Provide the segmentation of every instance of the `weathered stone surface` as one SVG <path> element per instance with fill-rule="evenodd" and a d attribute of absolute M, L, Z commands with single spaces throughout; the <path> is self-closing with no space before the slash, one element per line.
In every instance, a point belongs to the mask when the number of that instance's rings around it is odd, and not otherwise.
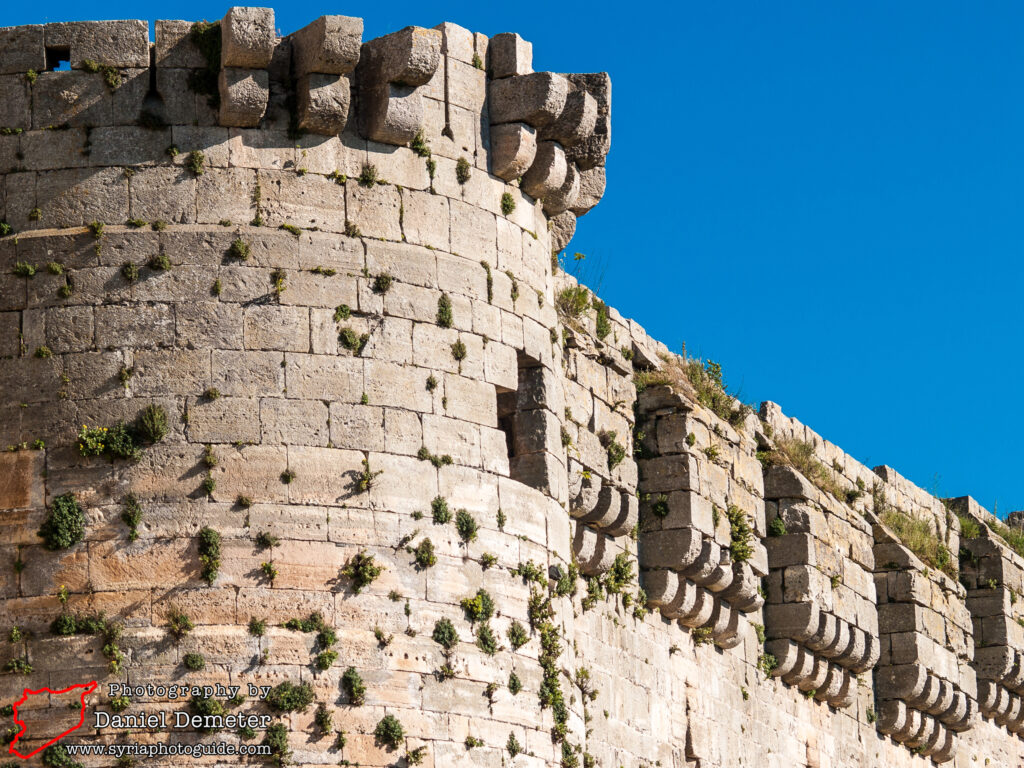
<path fill-rule="evenodd" d="M 276 42 L 274 12 L 272 8 L 234 7 L 229 10 L 221 22 L 222 45 L 221 52 L 221 64 L 223 68 L 239 68 L 258 69 L 265 68 L 270 64 Z"/>
<path fill-rule="evenodd" d="M 542 72 L 523 75 L 492 81 L 489 86 L 488 100 L 491 122 L 495 124 L 521 122 L 527 123 L 537 128 L 542 128 L 554 122 L 564 109 L 569 90 L 569 83 L 561 74 Z"/>
<path fill-rule="evenodd" d="M 423 96 L 416 89 L 432 77 L 440 62 L 441 34 L 438 30 L 430 30 L 417 27 L 408 27 L 403 30 L 368 42 L 363 45 L 356 79 L 360 86 L 360 132 L 371 140 L 389 144 L 403 145 L 411 141 L 422 128 L 424 117 Z"/>
<path fill-rule="evenodd" d="M 493 126 L 490 131 L 491 141 L 491 172 L 508 182 L 517 179 L 528 170 L 533 163 L 537 148 L 536 130 L 525 123 L 519 122 Z"/>
<path fill-rule="evenodd" d="M 322 16 L 301 29 L 291 36 L 295 71 L 300 76 L 311 73 L 342 75 L 353 71 L 359 59 L 362 40 L 363 22 L 361 18 L 336 16 Z"/>
<path fill-rule="evenodd" d="M 269 100 L 269 76 L 266 70 L 256 69 L 226 68 L 220 70 L 218 85 L 220 96 L 220 108 L 219 117 L 221 125 L 232 127 L 253 127 L 257 125 L 265 113 Z"/>
<path fill-rule="evenodd" d="M 517 33 L 501 33 L 491 38 L 488 44 L 488 69 L 491 76 L 496 79 L 509 77 L 515 75 L 524 75 L 532 72 L 532 44 L 524 40 Z"/>

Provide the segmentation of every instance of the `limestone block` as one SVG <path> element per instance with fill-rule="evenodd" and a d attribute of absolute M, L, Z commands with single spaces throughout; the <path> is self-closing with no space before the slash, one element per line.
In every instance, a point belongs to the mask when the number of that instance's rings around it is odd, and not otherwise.
<path fill-rule="evenodd" d="M 201 68 L 206 66 L 206 60 L 192 41 L 191 33 L 193 22 L 178 20 L 163 20 L 157 19 L 154 26 L 155 34 L 156 62 L 159 68 Z"/>
<path fill-rule="evenodd" d="M 200 398 L 190 403 L 188 433 L 192 440 L 209 443 L 256 442 L 260 441 L 260 412 L 259 403 L 256 399 L 228 397 L 221 397 L 212 401 Z"/>
<path fill-rule="evenodd" d="M 521 177 L 532 166 L 537 150 L 537 133 L 533 127 L 523 122 L 516 122 L 492 126 L 490 131 L 491 143 L 491 173 L 507 181 L 512 181 Z"/>
<path fill-rule="evenodd" d="M 111 124 L 112 98 L 102 79 L 96 75 L 79 71 L 66 72 L 41 72 L 32 88 L 33 103 L 32 128 L 40 129 L 67 124 L 74 126 Z"/>
<path fill-rule="evenodd" d="M 440 63 L 441 31 L 408 26 L 402 30 L 363 44 L 357 75 L 360 91 L 360 133 L 370 139 L 388 144 L 403 145 L 411 141 L 423 127 L 425 110 L 423 95 L 416 89 L 429 81 Z"/>
<path fill-rule="evenodd" d="M 80 67 L 82 60 L 88 59 L 117 67 L 149 67 L 148 23 L 137 20 L 52 23 L 45 26 L 45 46 L 50 47 L 69 47 L 72 67 Z"/>
<path fill-rule="evenodd" d="M 46 67 L 44 41 L 44 25 L 26 25 L 0 29 L 0 50 L 4 51 L 0 64 L 0 74 L 22 74 L 31 69 L 41 73 Z"/>
<path fill-rule="evenodd" d="M 404 211 L 402 227 L 406 240 L 411 243 L 447 251 L 450 247 L 450 222 L 449 199 L 443 196 L 408 190 L 404 190 L 402 196 Z"/>
<path fill-rule="evenodd" d="M 344 75 L 353 71 L 359 59 L 363 28 L 363 22 L 361 18 L 332 15 L 322 16 L 301 29 L 291 36 L 293 48 L 293 66 L 298 75 L 313 73 Z"/>
<path fill-rule="evenodd" d="M 400 241 L 402 233 L 399 218 L 401 207 L 401 196 L 392 185 L 379 185 L 369 188 L 356 184 L 346 184 L 345 190 L 348 220 L 357 227 L 362 235 Z"/>
<path fill-rule="evenodd" d="M 93 311 L 92 307 L 69 307 L 50 310 L 46 315 L 46 343 L 55 354 L 84 351 L 93 347 L 94 330 Z M 0 329 L 4 323 L 0 318 Z"/>
<path fill-rule="evenodd" d="M 573 207 L 578 197 L 580 189 L 580 176 L 574 164 L 569 163 L 566 167 L 566 174 L 563 183 L 556 189 L 544 195 L 543 209 L 547 215 L 558 215 Z"/>
<path fill-rule="evenodd" d="M 488 40 L 487 63 L 489 74 L 495 79 L 532 73 L 532 43 L 524 40 L 516 33 L 501 33 Z"/>
<path fill-rule="evenodd" d="M 221 57 L 221 68 L 238 68 L 257 69 L 266 68 L 271 62 L 276 42 L 274 11 L 269 8 L 233 7 L 227 12 L 221 23 L 222 42 Z"/>
<path fill-rule="evenodd" d="M 549 72 L 541 72 L 490 81 L 488 95 L 488 104 L 491 122 L 495 124 L 523 122 L 540 129 L 552 123 L 563 111 L 569 92 L 569 84 L 564 76 Z"/>
<path fill-rule="evenodd" d="M 275 349 L 283 351 L 306 352 L 309 348 L 309 321 L 308 310 L 302 307 L 270 306 L 254 306 L 246 308 L 244 320 L 244 335 L 246 349 Z"/>
<path fill-rule="evenodd" d="M 579 173 L 580 183 L 579 192 L 571 210 L 576 216 L 582 216 L 591 210 L 602 199 L 606 186 L 606 172 L 604 166 L 598 166 Z"/>
<path fill-rule="evenodd" d="M 573 237 L 576 227 L 576 215 L 569 210 L 551 219 L 552 248 L 556 252 L 562 251 Z"/>
<path fill-rule="evenodd" d="M 593 96 L 597 103 L 597 119 L 592 133 L 572 145 L 567 152 L 569 160 L 576 163 L 582 172 L 603 164 L 610 147 L 611 129 L 610 111 L 611 107 L 611 82 L 607 73 L 589 73 L 587 74 L 570 74 L 566 76 L 576 88 L 585 90 Z"/>
<path fill-rule="evenodd" d="M 10 511 L 32 507 L 41 507 L 44 503 L 42 474 L 46 455 L 38 451 L 20 451 L 15 453 L 5 452 L 0 456 L 0 507 Z"/>
<path fill-rule="evenodd" d="M 597 101 L 588 91 L 580 89 L 571 91 L 567 96 L 562 111 L 552 123 L 541 130 L 539 139 L 556 141 L 568 148 L 592 134 L 597 123 L 598 111 Z"/>
<path fill-rule="evenodd" d="M 348 77 L 329 74 L 311 73 L 298 78 L 296 85 L 297 109 L 299 127 L 304 130 L 324 135 L 336 135 L 343 131 L 348 120 L 351 84 Z"/>
<path fill-rule="evenodd" d="M 539 142 L 534 162 L 522 178 L 521 187 L 526 193 L 537 199 L 543 198 L 550 193 L 554 193 L 566 183 L 568 170 L 564 151 L 560 145 L 554 142 Z"/>
<path fill-rule="evenodd" d="M 497 251 L 496 238 L 496 218 L 493 214 L 457 200 L 451 200 L 450 204 L 451 226 L 451 250 L 478 265 L 481 260 L 488 261 L 493 267 L 496 262 Z"/>
<path fill-rule="evenodd" d="M 255 127 L 260 121 L 266 111 L 269 100 L 269 75 L 265 69 L 222 68 L 219 75 L 218 84 L 220 96 L 220 105 L 219 120 L 221 125 L 232 127 Z"/>
<path fill-rule="evenodd" d="M 23 75 L 1 75 L 0 80 L 0 126 L 12 129 L 27 129 L 31 127 L 31 99 L 29 87 L 25 80 Z"/>

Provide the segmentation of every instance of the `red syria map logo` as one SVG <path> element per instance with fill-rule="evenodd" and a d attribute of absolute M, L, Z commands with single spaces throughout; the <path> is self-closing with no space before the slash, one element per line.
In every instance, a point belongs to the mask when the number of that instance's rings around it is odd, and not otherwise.
<path fill-rule="evenodd" d="M 36 690 L 24 689 L 22 697 L 12 705 L 14 721 L 20 729 L 9 746 L 9 753 L 23 759 L 27 759 L 81 727 L 85 721 L 86 709 L 85 697 L 96 689 L 97 685 L 96 680 L 85 684 L 73 685 L 65 689 L 55 690 L 45 687 Z M 18 741 L 25 733 L 27 726 L 19 717 L 17 709 L 27 701 L 31 695 L 49 694 L 56 695 L 68 693 L 77 689 L 82 689 L 80 696 L 81 707 L 78 723 L 69 729 L 39 746 L 27 754 L 23 754 L 17 750 L 16 746 Z"/>

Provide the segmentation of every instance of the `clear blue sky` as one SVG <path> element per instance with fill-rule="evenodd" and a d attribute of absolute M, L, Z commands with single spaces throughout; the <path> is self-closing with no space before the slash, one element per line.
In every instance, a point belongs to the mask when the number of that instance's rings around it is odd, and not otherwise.
<path fill-rule="evenodd" d="M 1001 514 L 1024 507 L 1021 392 L 1024 379 L 1022 229 L 1024 221 L 1024 4 L 1005 2 L 823 2 L 634 4 L 355 1 L 340 5 L 293 0 L 276 8 L 281 32 L 290 33 L 324 12 L 363 16 L 368 39 L 413 23 L 429 27 L 445 19 L 487 34 L 515 30 L 534 43 L 535 69 L 611 72 L 613 84 L 613 139 L 606 199 L 582 220 L 570 248 L 605 266 L 602 297 L 670 346 L 722 361 L 728 382 L 749 402 L 771 399 L 867 464 L 888 463 L 919 484 L 944 495 L 970 494 Z M 220 18 L 228 6 L 193 2 L 53 2 L 8 4 L 0 18 L 3 25 L 88 18 Z"/>

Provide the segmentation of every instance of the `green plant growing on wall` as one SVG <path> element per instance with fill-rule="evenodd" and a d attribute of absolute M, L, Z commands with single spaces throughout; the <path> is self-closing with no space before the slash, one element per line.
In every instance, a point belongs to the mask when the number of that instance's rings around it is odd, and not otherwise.
<path fill-rule="evenodd" d="M 768 525 L 768 535 L 771 537 L 778 537 L 787 535 L 787 530 L 785 522 L 781 516 L 775 516 Z"/>
<path fill-rule="evenodd" d="M 84 539 L 85 531 L 85 517 L 82 509 L 73 493 L 69 492 L 56 497 L 49 508 L 47 516 L 37 534 L 43 539 L 46 548 L 52 550 L 67 549 Z"/>
<path fill-rule="evenodd" d="M 270 748 L 272 758 L 277 765 L 282 766 L 286 764 L 291 754 L 288 745 L 288 727 L 281 723 L 274 723 L 266 729 L 264 738 L 262 744 Z"/>
<path fill-rule="evenodd" d="M 730 551 L 733 562 L 745 562 L 753 555 L 753 533 L 746 515 L 743 511 L 733 504 L 729 504 L 726 513 L 730 528 Z"/>
<path fill-rule="evenodd" d="M 342 676 L 341 681 L 342 688 L 345 692 L 351 705 L 356 706 L 362 706 L 365 702 L 366 687 L 356 668 L 349 666 Z"/>
<path fill-rule="evenodd" d="M 359 185 L 364 187 L 371 188 L 376 184 L 381 183 L 378 177 L 378 171 L 374 165 L 368 163 L 363 165 L 358 180 Z"/>
<path fill-rule="evenodd" d="M 331 735 L 334 731 L 333 717 L 325 702 L 318 702 L 314 716 L 314 721 L 321 734 L 326 735 Z"/>
<path fill-rule="evenodd" d="M 172 635 L 179 640 L 188 634 L 194 629 L 194 625 L 190 617 L 178 609 L 173 608 L 167 613 L 168 628 Z"/>
<path fill-rule="evenodd" d="M 206 158 L 203 152 L 198 150 L 194 150 L 186 157 L 185 166 L 194 177 L 199 177 L 205 173 Z"/>
<path fill-rule="evenodd" d="M 150 258 L 147 263 L 147 266 L 154 271 L 169 271 L 174 267 L 168 256 L 164 253 L 158 253 Z"/>
<path fill-rule="evenodd" d="M 483 622 L 477 627 L 476 634 L 476 641 L 477 647 L 489 656 L 493 656 L 502 648 L 495 634 L 490 626 L 488 622 Z"/>
<path fill-rule="evenodd" d="M 182 661 L 183 665 L 188 669 L 192 671 L 198 671 L 205 668 L 205 660 L 204 656 L 198 653 L 187 653 L 183 656 Z"/>
<path fill-rule="evenodd" d="M 443 328 L 451 328 L 453 323 L 452 303 L 447 294 L 442 294 L 438 301 L 438 307 L 436 320 L 438 325 Z"/>
<path fill-rule="evenodd" d="M 216 580 L 221 562 L 221 536 L 217 531 L 209 527 L 204 527 L 199 531 L 198 540 L 199 559 L 201 566 L 201 576 L 210 586 Z"/>
<path fill-rule="evenodd" d="M 609 469 L 613 469 L 626 458 L 627 453 L 626 449 L 617 439 L 617 431 L 603 430 L 598 435 L 599 439 L 607 454 Z"/>
<path fill-rule="evenodd" d="M 467 510 L 459 509 L 456 513 L 456 529 L 463 543 L 467 544 L 477 539 L 478 524 L 475 519 Z"/>
<path fill-rule="evenodd" d="M 139 276 L 139 270 L 138 266 L 131 262 L 127 262 L 121 266 L 121 275 L 127 282 L 131 283 L 137 280 Z"/>
<path fill-rule="evenodd" d="M 387 713 L 378 723 L 374 731 L 375 743 L 379 746 L 384 746 L 390 750 L 396 750 L 401 744 L 405 735 L 403 726 L 397 718 L 393 715 Z"/>
<path fill-rule="evenodd" d="M 159 442 L 165 437 L 168 431 L 168 419 L 166 411 L 161 405 L 151 404 L 144 409 L 139 417 L 137 425 L 143 439 L 152 444 Z"/>
<path fill-rule="evenodd" d="M 425 538 L 412 550 L 417 568 L 421 570 L 429 568 L 436 564 L 437 560 L 434 550 L 433 544 L 429 538 Z"/>
<path fill-rule="evenodd" d="M 121 519 L 129 529 L 129 541 L 133 542 L 139 538 L 138 527 L 141 521 L 143 515 L 143 511 L 135 495 L 130 493 L 125 496 L 124 503 L 124 508 L 121 515 Z"/>
<path fill-rule="evenodd" d="M 248 259 L 251 253 L 251 246 L 238 236 L 232 243 L 227 252 L 228 257 L 244 260 Z"/>
<path fill-rule="evenodd" d="M 508 639 L 513 650 L 517 650 L 529 641 L 529 634 L 523 625 L 519 622 L 514 620 L 511 624 L 507 632 Z"/>
<path fill-rule="evenodd" d="M 506 191 L 502 195 L 500 202 L 500 205 L 503 215 L 508 216 L 516 209 L 516 202 L 512 194 Z"/>
<path fill-rule="evenodd" d="M 468 160 L 464 157 L 460 157 L 456 164 L 456 177 L 457 181 L 461 186 L 467 183 L 471 177 L 472 168 Z"/>
<path fill-rule="evenodd" d="M 472 622 L 486 622 L 493 616 L 495 605 L 492 598 L 486 590 L 480 588 L 473 597 L 461 599 L 460 604 L 464 611 L 467 619 Z"/>
<path fill-rule="evenodd" d="M 446 500 L 441 496 L 436 496 L 431 503 L 431 507 L 432 519 L 435 524 L 446 524 L 452 520 L 452 514 Z"/>
<path fill-rule="evenodd" d="M 378 577 L 384 570 L 384 566 L 376 565 L 374 556 L 363 550 L 351 557 L 345 566 L 341 569 L 341 574 L 351 581 L 354 594 L 358 594 Z"/>
<path fill-rule="evenodd" d="M 308 683 L 295 684 L 286 680 L 273 688 L 266 697 L 266 702 L 272 709 L 283 712 L 305 711 L 315 699 L 312 686 Z"/>
<path fill-rule="evenodd" d="M 522 752 L 522 748 L 514 733 L 510 733 L 506 745 L 506 750 L 513 759 Z"/>
<path fill-rule="evenodd" d="M 377 477 L 383 474 L 383 470 L 372 471 L 368 459 L 362 459 L 363 470 L 357 474 L 356 482 L 356 486 L 359 492 L 368 492 L 373 488 Z"/>
<path fill-rule="evenodd" d="M 612 331 L 611 323 L 609 319 L 608 306 L 602 301 L 595 299 L 593 303 L 593 307 L 595 311 L 595 332 L 599 340 L 604 340 Z"/>

